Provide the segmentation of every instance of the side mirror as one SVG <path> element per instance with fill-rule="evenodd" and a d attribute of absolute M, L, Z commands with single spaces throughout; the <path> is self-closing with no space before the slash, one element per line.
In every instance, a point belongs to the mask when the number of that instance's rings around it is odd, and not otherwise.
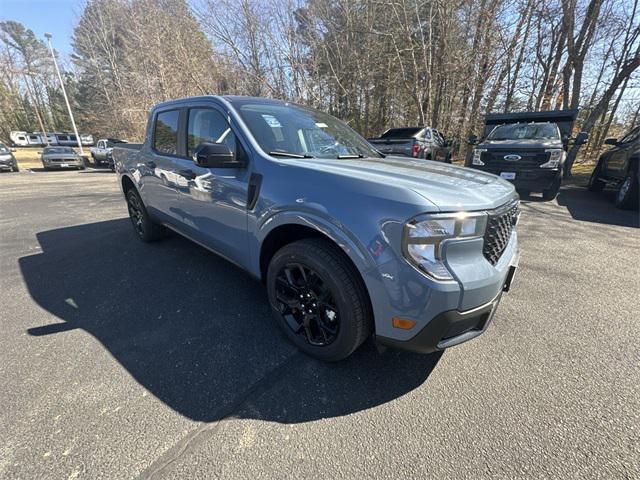
<path fill-rule="evenodd" d="M 473 145 L 477 144 L 477 136 L 475 135 L 470 135 L 467 139 L 467 143 L 470 143 L 468 144 Z"/>
<path fill-rule="evenodd" d="M 589 134 L 587 132 L 581 131 L 576 137 L 574 143 L 578 145 L 582 145 L 586 143 L 587 142 L 589 138 Z"/>
<path fill-rule="evenodd" d="M 614 146 L 618 144 L 618 140 L 615 138 L 607 138 L 604 142 L 604 144 L 608 145 L 612 145 Z"/>
<path fill-rule="evenodd" d="M 37 154 L 37 155 L 41 155 L 43 152 L 42 151 L 38 151 Z"/>
<path fill-rule="evenodd" d="M 207 143 L 201 143 L 196 148 L 193 155 L 193 160 L 196 165 L 207 168 L 240 168 L 244 166 L 243 162 L 238 162 L 229 147 L 225 144 Z"/>

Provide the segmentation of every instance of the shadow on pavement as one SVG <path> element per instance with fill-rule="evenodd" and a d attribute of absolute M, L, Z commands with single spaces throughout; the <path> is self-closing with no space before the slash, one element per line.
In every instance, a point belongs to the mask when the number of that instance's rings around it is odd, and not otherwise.
<path fill-rule="evenodd" d="M 599 193 L 589 191 L 585 188 L 573 187 L 562 188 L 557 198 L 558 204 L 567 208 L 571 216 L 576 220 L 605 224 L 640 228 L 640 213 L 637 211 L 623 210 L 616 208 L 614 202 L 615 192 L 609 190 Z"/>
<path fill-rule="evenodd" d="M 344 415 L 377 406 L 401 396 L 423 384 L 440 359 L 440 353 L 428 356 L 389 350 L 380 354 L 370 342 L 345 361 L 335 364 L 322 364 L 296 351 L 280 332 L 272 318 L 263 286 L 233 265 L 178 236 L 148 245 L 142 244 L 134 236 L 127 218 L 45 231 L 37 234 L 43 252 L 19 259 L 21 271 L 31 295 L 40 306 L 63 321 L 52 325 L 34 326 L 27 331 L 31 336 L 64 335 L 68 330 L 82 329 L 100 341 L 116 360 L 147 390 L 180 414 L 198 421 L 214 421 L 232 415 L 289 423 Z"/>

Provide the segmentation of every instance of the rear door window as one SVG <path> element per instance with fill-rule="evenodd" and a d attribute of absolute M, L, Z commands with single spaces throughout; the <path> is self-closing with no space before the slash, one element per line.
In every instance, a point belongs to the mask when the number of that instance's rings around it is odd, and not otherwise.
<path fill-rule="evenodd" d="M 154 148 L 158 153 L 170 155 L 177 155 L 178 149 L 178 132 L 179 110 L 171 110 L 157 113 L 154 129 Z"/>

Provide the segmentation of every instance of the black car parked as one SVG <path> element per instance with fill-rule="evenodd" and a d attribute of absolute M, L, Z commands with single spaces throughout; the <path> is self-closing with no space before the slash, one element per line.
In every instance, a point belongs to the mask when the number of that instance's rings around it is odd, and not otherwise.
<path fill-rule="evenodd" d="M 559 110 L 543 112 L 526 112 L 503 114 L 488 114 L 485 118 L 484 132 L 481 140 L 477 142 L 477 137 L 471 136 L 468 141 L 474 146 L 466 159 L 465 166 L 496 174 L 513 183 L 520 192 L 542 192 L 544 200 L 551 200 L 555 198 L 561 185 L 563 168 L 574 122 L 577 115 L 577 110 Z M 576 136 L 574 142 L 581 144 L 585 143 L 588 137 L 586 133 L 582 132 Z"/>
<path fill-rule="evenodd" d="M 615 203 L 618 208 L 638 210 L 640 202 L 640 174 L 639 170 L 640 158 L 640 125 L 630 131 L 620 140 L 613 138 L 606 139 L 604 143 L 613 147 L 601 155 L 589 181 L 589 191 L 602 191 L 607 185 L 617 189 Z"/>

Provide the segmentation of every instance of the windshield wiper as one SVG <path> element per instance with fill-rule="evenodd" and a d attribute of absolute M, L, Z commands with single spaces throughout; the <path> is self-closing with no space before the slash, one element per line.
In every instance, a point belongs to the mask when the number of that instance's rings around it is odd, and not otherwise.
<path fill-rule="evenodd" d="M 293 158 L 314 158 L 313 156 L 305 153 L 303 153 L 305 154 L 282 151 L 269 151 L 268 154 L 274 156 L 279 156 Z"/>
<path fill-rule="evenodd" d="M 336 159 L 346 159 L 363 158 L 366 156 L 361 153 L 357 153 L 359 154 L 347 154 L 337 155 Z"/>

